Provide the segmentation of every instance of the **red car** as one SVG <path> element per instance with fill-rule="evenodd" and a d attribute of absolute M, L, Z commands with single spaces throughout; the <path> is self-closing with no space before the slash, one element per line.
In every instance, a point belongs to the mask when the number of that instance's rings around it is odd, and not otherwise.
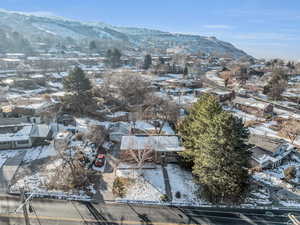
<path fill-rule="evenodd" d="M 105 155 L 103 154 L 98 154 L 94 163 L 94 164 L 96 167 L 100 167 L 104 166 L 105 162 Z"/>

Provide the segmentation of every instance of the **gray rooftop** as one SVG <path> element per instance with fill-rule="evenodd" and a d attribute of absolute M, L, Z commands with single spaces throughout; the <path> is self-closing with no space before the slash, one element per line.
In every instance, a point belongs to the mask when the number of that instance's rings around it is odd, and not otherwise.
<path fill-rule="evenodd" d="M 178 136 L 172 135 L 174 136 L 149 136 L 139 135 L 137 136 L 124 136 L 123 135 L 120 149 L 123 150 L 138 150 L 151 149 L 155 151 L 168 152 L 175 152 L 182 151 L 185 149 L 184 148 L 181 144 L 179 139 Z"/>

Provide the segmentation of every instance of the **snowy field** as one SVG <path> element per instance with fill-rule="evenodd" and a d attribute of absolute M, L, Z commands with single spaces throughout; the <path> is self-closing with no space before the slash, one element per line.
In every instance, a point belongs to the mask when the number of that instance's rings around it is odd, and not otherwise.
<path fill-rule="evenodd" d="M 118 169 L 116 175 L 122 177 L 130 178 L 135 180 L 134 184 L 128 187 L 127 195 L 121 200 L 129 200 L 152 201 L 160 201 L 160 197 L 165 194 L 165 186 L 161 166 L 156 166 L 156 169 L 142 169 L 142 176 L 139 176 L 138 170 L 130 169 Z M 193 181 L 193 177 L 191 172 L 181 169 L 178 165 L 174 164 L 168 164 L 166 168 L 169 176 L 169 180 L 171 188 L 173 199 L 172 203 L 201 204 L 202 202 L 197 196 L 198 187 Z M 180 192 L 180 198 L 176 198 L 176 192 Z M 153 168 L 153 164 L 147 168 Z"/>
<path fill-rule="evenodd" d="M 189 171 L 184 170 L 177 165 L 175 164 L 168 164 L 167 167 L 167 171 L 169 176 L 170 182 L 173 198 L 173 202 L 197 203 L 199 203 L 199 199 L 197 195 L 198 186 L 194 183 L 192 173 Z M 176 198 L 176 192 L 180 192 L 181 197 L 180 198 Z"/>
<path fill-rule="evenodd" d="M 269 191 L 266 189 L 262 189 L 262 188 L 257 190 L 253 190 L 249 193 L 249 197 L 247 197 L 245 201 L 246 203 L 247 204 L 257 206 L 264 206 L 271 205 L 272 203 L 271 197 Z"/>
<path fill-rule="evenodd" d="M 16 179 L 10 188 L 10 192 L 19 192 L 20 188 L 24 187 L 28 191 L 36 194 L 37 195 L 54 196 L 57 198 L 67 198 L 85 200 L 90 199 L 86 192 L 81 190 L 72 190 L 68 192 L 57 190 L 48 190 L 47 185 L 50 179 L 50 177 L 55 175 L 56 169 L 58 167 L 63 163 L 62 159 L 58 159 L 54 156 L 57 156 L 57 153 L 52 144 L 46 146 L 40 146 L 26 150 L 27 151 L 23 159 L 23 165 L 19 169 L 16 174 Z M 54 157 L 47 161 L 42 161 L 48 157 Z M 92 186 L 90 192 L 95 191 Z M 28 170 L 29 166 L 31 168 Z"/>
<path fill-rule="evenodd" d="M 284 178 L 284 173 L 283 173 L 286 168 L 293 166 L 297 168 L 300 166 L 300 163 L 298 162 L 288 162 L 274 169 L 268 169 L 261 172 L 256 172 L 252 177 L 256 180 L 262 183 L 272 186 L 278 186 L 289 189 L 292 189 L 292 185 L 291 185 L 281 179 Z M 297 177 L 294 181 L 294 182 L 298 182 L 298 178 Z"/>
<path fill-rule="evenodd" d="M 51 156 L 56 156 L 57 154 L 53 146 L 53 144 L 51 144 L 47 146 L 39 146 L 31 149 L 25 150 L 27 151 L 23 159 L 24 164 L 25 163 L 29 163 L 32 161 L 44 158 Z"/>
<path fill-rule="evenodd" d="M 142 173 L 141 177 L 139 174 L 140 174 L 138 170 L 130 169 L 118 169 L 116 175 L 122 177 L 134 179 L 135 181 L 133 185 L 129 187 L 125 197 L 121 199 L 124 200 L 133 200 L 156 201 L 160 201 L 160 197 L 165 194 L 165 188 L 164 184 L 162 171 L 160 167 L 155 168 L 157 169 L 144 169 L 143 168 Z"/>

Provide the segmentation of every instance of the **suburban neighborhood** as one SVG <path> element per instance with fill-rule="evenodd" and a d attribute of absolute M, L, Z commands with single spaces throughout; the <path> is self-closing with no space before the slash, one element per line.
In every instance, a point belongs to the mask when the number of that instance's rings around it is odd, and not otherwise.
<path fill-rule="evenodd" d="M 0 20 L 23 21 L 27 30 L 33 29 L 47 36 L 33 37 L 24 48 L 19 48 L 19 43 L 28 43 L 23 31 L 5 35 L 14 37 L 14 45 L 4 50 L 0 44 L 0 197 L 12 207 L 2 206 L 5 210 L 0 218 L 12 218 L 18 222 L 11 223 L 3 219 L 3 224 L 260 224 L 298 224 L 300 201 L 300 61 L 276 58 L 270 59 L 255 58 L 229 44 L 210 37 L 176 34 L 165 37 L 158 31 L 139 28 L 125 28 L 84 23 L 65 19 L 39 16 L 0 10 Z M 152 213 L 157 215 L 153 222 L 147 217 Z M 127 40 L 118 40 L 113 35 L 123 38 L 126 33 Z M 103 35 L 103 40 L 96 37 L 92 32 Z M 57 41 L 62 32 L 65 36 Z"/>

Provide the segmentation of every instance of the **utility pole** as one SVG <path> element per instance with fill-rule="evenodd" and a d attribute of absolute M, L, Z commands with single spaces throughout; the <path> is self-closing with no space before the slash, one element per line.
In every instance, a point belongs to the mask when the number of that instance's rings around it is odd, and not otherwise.
<path fill-rule="evenodd" d="M 25 190 L 23 189 L 21 189 L 21 203 L 23 206 L 22 205 L 24 218 L 25 219 L 25 223 L 26 225 L 30 225 L 30 223 L 27 210 L 26 201 L 25 194 Z"/>

